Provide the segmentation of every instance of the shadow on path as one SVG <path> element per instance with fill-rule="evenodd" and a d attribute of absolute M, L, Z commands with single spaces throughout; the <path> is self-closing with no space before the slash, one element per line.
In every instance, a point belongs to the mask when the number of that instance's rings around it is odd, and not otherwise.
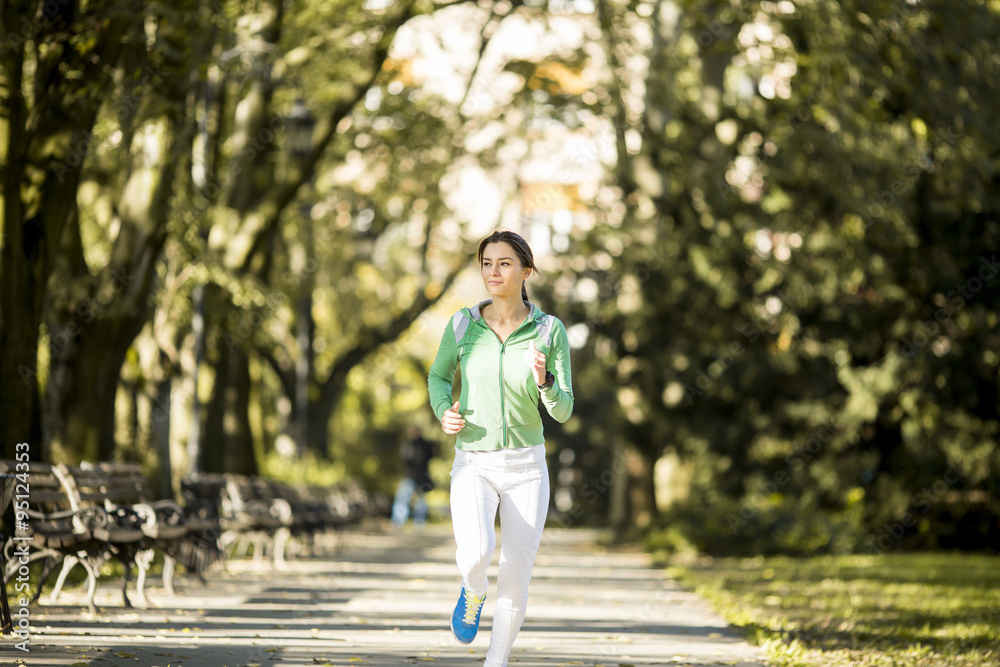
<path fill-rule="evenodd" d="M 66 594 L 62 604 L 33 608 L 31 653 L 25 654 L 5 646 L 3 664 L 67 666 L 276 667 L 367 665 L 371 667 L 425 663 L 468 666 L 481 664 L 488 645 L 493 599 L 487 599 L 480 634 L 470 647 L 456 643 L 447 625 L 460 585 L 453 559 L 454 543 L 448 526 L 434 526 L 422 532 L 352 533 L 335 555 L 290 560 L 286 571 L 277 572 L 249 561 L 233 561 L 210 575 L 207 588 L 180 577 L 177 597 L 163 597 L 161 589 L 150 589 L 150 598 L 158 607 L 125 611 L 114 585 L 100 588 L 97 599 L 101 611 L 97 620 L 82 617 L 80 592 Z M 664 577 L 641 552 L 603 550 L 595 545 L 593 531 L 549 530 L 546 534 L 533 576 L 528 615 L 509 665 L 523 667 L 567 665 L 725 665 L 737 667 L 762 667 L 758 652 L 740 639 L 701 599 Z M 489 575 L 495 586 L 496 561 Z"/>

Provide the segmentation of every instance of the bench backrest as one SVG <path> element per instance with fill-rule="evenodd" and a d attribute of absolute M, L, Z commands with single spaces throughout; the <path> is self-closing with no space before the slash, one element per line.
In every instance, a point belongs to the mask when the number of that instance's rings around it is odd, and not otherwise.
<path fill-rule="evenodd" d="M 27 478 L 29 488 L 28 497 L 30 507 L 34 510 L 48 514 L 53 512 L 77 509 L 73 499 L 67 490 L 51 464 L 31 461 Z M 16 462 L 12 460 L 0 460 L 0 472 L 17 472 Z"/>
<path fill-rule="evenodd" d="M 224 502 L 228 503 L 227 479 L 225 475 L 214 473 L 197 473 L 184 478 L 181 483 L 182 493 L 186 500 L 185 505 L 189 507 L 204 507 L 203 502 L 209 502 L 216 516 L 223 516 L 226 512 L 223 507 Z"/>
<path fill-rule="evenodd" d="M 104 500 L 115 506 L 124 506 L 148 502 L 153 500 L 149 482 L 138 463 L 128 462 L 101 462 L 97 463 L 85 463 L 80 467 L 95 472 L 100 478 L 100 482 Z"/>
<path fill-rule="evenodd" d="M 27 482 L 29 487 L 28 496 L 29 508 L 46 516 L 58 512 L 75 511 L 80 509 L 80 504 L 73 488 L 68 481 L 60 466 L 32 461 L 29 467 Z M 79 517 L 69 516 L 61 518 L 32 519 L 27 522 L 33 532 L 51 534 L 84 532 L 85 528 Z M 17 471 L 16 462 L 9 460 L 1 460 L 0 471 Z"/>
<path fill-rule="evenodd" d="M 56 475 L 62 478 L 64 485 L 72 495 L 72 499 L 75 505 L 74 510 L 83 507 L 105 507 L 104 476 L 96 470 L 62 464 L 58 464 L 52 468 Z"/>
<path fill-rule="evenodd" d="M 225 476 L 227 481 L 223 503 L 224 507 L 227 507 L 230 513 L 236 514 L 247 511 L 246 507 L 249 502 L 256 499 L 256 495 L 249 477 L 242 475 L 228 474 Z"/>

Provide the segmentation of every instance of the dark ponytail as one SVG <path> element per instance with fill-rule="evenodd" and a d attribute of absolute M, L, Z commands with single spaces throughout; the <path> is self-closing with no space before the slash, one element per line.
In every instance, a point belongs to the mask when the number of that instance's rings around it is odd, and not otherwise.
<path fill-rule="evenodd" d="M 523 267 L 532 269 L 533 272 L 540 273 L 533 260 L 533 254 L 527 242 L 519 235 L 513 232 L 505 230 L 495 232 L 483 240 L 480 244 L 477 257 L 481 267 L 484 252 L 487 245 L 492 243 L 505 242 L 509 244 L 514 250 L 520 262 Z M 522 297 L 523 301 L 528 302 L 528 297 L 525 282 L 522 282 Z"/>

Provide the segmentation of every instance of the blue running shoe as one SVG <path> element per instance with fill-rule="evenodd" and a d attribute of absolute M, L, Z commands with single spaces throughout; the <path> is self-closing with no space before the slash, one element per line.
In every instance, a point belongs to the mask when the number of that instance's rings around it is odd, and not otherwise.
<path fill-rule="evenodd" d="M 470 644 L 477 635 L 482 607 L 486 597 L 485 593 L 478 597 L 468 591 L 463 587 L 452 616 L 451 625 L 452 631 L 456 639 L 463 644 Z"/>

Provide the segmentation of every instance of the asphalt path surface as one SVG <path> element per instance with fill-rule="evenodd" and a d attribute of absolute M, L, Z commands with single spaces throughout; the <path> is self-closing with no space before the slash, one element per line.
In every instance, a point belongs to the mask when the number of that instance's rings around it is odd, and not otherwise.
<path fill-rule="evenodd" d="M 267 561 L 233 560 L 209 573 L 207 588 L 188 576 L 176 577 L 177 596 L 165 597 L 156 577 L 146 586 L 153 606 L 143 609 L 124 609 L 116 581 L 102 582 L 97 593 L 98 617 L 86 617 L 81 589 L 68 589 L 57 602 L 32 606 L 30 653 L 14 650 L 11 638 L 5 638 L 0 663 L 50 666 L 291 667 L 323 665 L 379 667 L 431 663 L 450 667 L 481 665 L 488 646 L 499 548 L 490 573 L 491 588 L 483 613 L 479 635 L 471 645 L 461 645 L 452 637 L 448 624 L 461 585 L 454 562 L 454 542 L 448 525 L 388 532 L 356 532 L 343 535 L 334 549 L 317 556 L 289 558 L 285 570 L 277 571 Z M 704 601 L 651 567 L 649 556 L 637 550 L 608 550 L 597 545 L 594 531 L 547 529 L 533 575 L 527 617 L 509 663 L 511 667 L 696 665 L 764 667 L 759 650 L 746 644 Z"/>

